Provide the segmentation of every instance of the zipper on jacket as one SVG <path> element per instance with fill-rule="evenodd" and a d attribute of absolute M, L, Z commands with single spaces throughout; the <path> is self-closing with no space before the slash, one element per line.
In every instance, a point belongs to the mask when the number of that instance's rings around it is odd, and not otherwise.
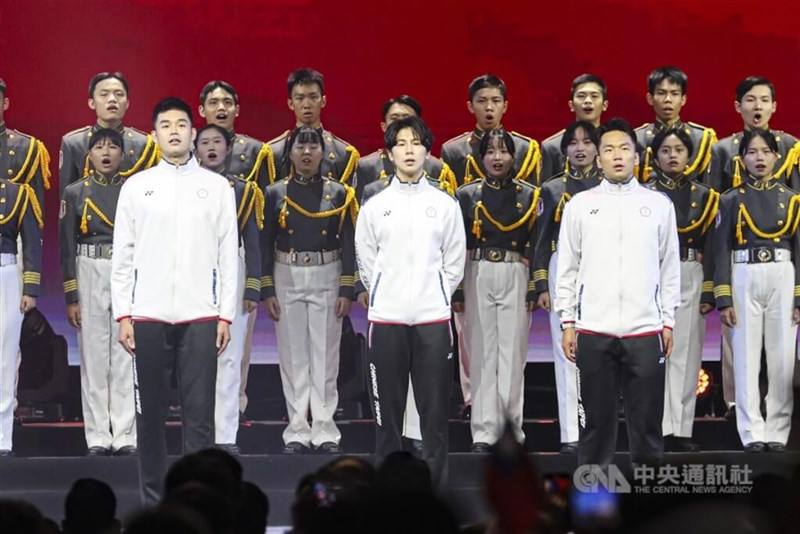
<path fill-rule="evenodd" d="M 579 320 L 581 319 L 582 307 L 582 298 L 584 287 L 583 283 L 582 285 L 581 283 L 579 290 L 578 298 L 577 311 L 577 319 Z"/>
<path fill-rule="evenodd" d="M 659 285 L 657 284 L 655 289 L 654 300 L 656 307 L 658 311 L 659 319 L 663 318 L 662 317 L 661 309 L 658 301 L 659 293 Z"/>
<path fill-rule="evenodd" d="M 447 296 L 447 294 L 445 290 L 443 279 L 441 272 L 438 273 L 439 278 L 440 286 L 445 302 L 446 306 L 450 306 L 449 300 Z"/>
<path fill-rule="evenodd" d="M 373 289 L 370 298 L 370 307 L 374 307 L 374 303 L 382 273 L 380 271 L 377 275 Z"/>
<path fill-rule="evenodd" d="M 131 301 L 132 305 L 135 301 L 135 293 L 138 277 L 138 269 L 134 269 L 133 275 L 134 278 L 132 290 Z"/>
<path fill-rule="evenodd" d="M 217 295 L 216 291 L 217 281 L 217 271 L 216 269 L 212 269 L 212 296 L 213 304 L 216 305 L 217 303 Z"/>

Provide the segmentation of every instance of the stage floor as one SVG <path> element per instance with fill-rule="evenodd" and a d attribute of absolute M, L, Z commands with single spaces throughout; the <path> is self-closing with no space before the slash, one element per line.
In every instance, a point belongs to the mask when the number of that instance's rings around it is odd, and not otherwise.
<path fill-rule="evenodd" d="M 60 522 L 64 497 L 75 478 L 94 477 L 108 482 L 117 492 L 119 517 L 124 518 L 139 507 L 136 458 L 86 458 L 82 424 L 78 423 L 25 424 L 14 429 L 16 457 L 0 459 L 0 497 L 21 498 L 32 502 L 48 516 Z M 302 475 L 314 470 L 333 457 L 325 455 L 286 456 L 279 454 L 284 423 L 279 421 L 253 421 L 240 427 L 239 443 L 243 453 L 240 459 L 244 467 L 245 478 L 256 483 L 268 494 L 271 504 L 270 525 L 290 525 L 290 509 L 296 484 Z M 678 466 L 703 464 L 746 465 L 752 470 L 751 479 L 768 472 L 790 477 L 800 462 L 800 452 L 748 454 L 742 452 L 734 424 L 721 418 L 697 418 L 695 425 L 695 438 L 705 451 L 693 454 L 666 453 L 665 463 Z M 469 427 L 465 421 L 453 420 L 450 424 L 451 444 L 449 489 L 447 497 L 462 524 L 486 519 L 489 515 L 482 486 L 486 456 L 469 453 Z M 550 419 L 530 419 L 525 421 L 526 447 L 530 456 L 543 475 L 563 475 L 571 477 L 576 465 L 574 456 L 558 454 L 559 440 L 557 421 Z M 345 452 L 371 459 L 374 448 L 374 423 L 369 420 L 338 421 L 343 435 L 342 444 Z M 170 423 L 167 432 L 169 453 L 175 458 L 180 453 L 180 424 Z M 625 424 L 620 420 L 618 450 L 627 450 Z M 625 470 L 629 464 L 629 454 L 620 451 L 614 461 Z"/>

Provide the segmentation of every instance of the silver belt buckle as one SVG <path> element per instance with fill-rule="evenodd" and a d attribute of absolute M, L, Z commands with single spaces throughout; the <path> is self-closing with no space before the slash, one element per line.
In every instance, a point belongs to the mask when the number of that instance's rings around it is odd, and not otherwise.
<path fill-rule="evenodd" d="M 488 259 L 493 262 L 501 262 L 503 259 L 504 254 L 501 250 L 493 249 L 492 249 L 488 251 Z"/>
<path fill-rule="evenodd" d="M 773 261 L 773 255 L 772 250 L 765 248 L 759 248 L 756 255 L 759 262 L 764 263 Z"/>

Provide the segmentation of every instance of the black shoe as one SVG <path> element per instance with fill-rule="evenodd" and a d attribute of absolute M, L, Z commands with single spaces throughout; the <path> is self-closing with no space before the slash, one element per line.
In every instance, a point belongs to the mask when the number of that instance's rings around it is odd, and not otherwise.
<path fill-rule="evenodd" d="M 561 444 L 560 453 L 563 454 L 576 454 L 578 447 L 578 442 L 566 442 Z"/>
<path fill-rule="evenodd" d="M 781 452 L 781 453 L 786 451 L 786 447 L 785 444 L 778 442 L 767 442 L 766 446 L 769 452 Z"/>
<path fill-rule="evenodd" d="M 239 456 L 241 453 L 239 447 L 235 444 L 226 443 L 224 444 L 215 444 L 215 447 L 224 451 L 233 456 Z"/>
<path fill-rule="evenodd" d="M 410 452 L 417 457 L 421 457 L 423 450 L 423 441 L 411 438 L 403 437 L 403 442 L 404 450 Z"/>
<path fill-rule="evenodd" d="M 306 446 L 299 442 L 293 441 L 285 444 L 283 448 L 283 454 L 291 455 L 295 455 L 304 454 L 306 451 Z"/>
<path fill-rule="evenodd" d="M 665 449 L 670 452 L 684 452 L 682 453 L 698 452 L 701 450 L 700 446 L 688 437 L 665 436 L 664 441 Z"/>
<path fill-rule="evenodd" d="M 753 453 L 761 453 L 766 451 L 766 444 L 763 442 L 757 441 L 748 444 L 744 446 L 744 452 Z"/>
<path fill-rule="evenodd" d="M 104 447 L 96 446 L 88 447 L 87 456 L 109 456 L 111 451 Z"/>
<path fill-rule="evenodd" d="M 729 421 L 735 421 L 736 419 L 736 408 L 735 404 L 734 404 L 729 407 L 724 415 L 724 418 Z"/>
<path fill-rule="evenodd" d="M 340 445 L 334 442 L 324 442 L 316 448 L 317 452 L 324 454 L 341 454 L 342 452 Z"/>
<path fill-rule="evenodd" d="M 113 456 L 131 456 L 136 455 L 138 451 L 136 447 L 131 445 L 127 445 L 113 451 Z"/>
<path fill-rule="evenodd" d="M 471 449 L 470 449 L 472 453 L 486 453 L 490 452 L 490 444 L 483 442 L 476 442 L 472 444 Z"/>
<path fill-rule="evenodd" d="M 12 457 L 15 455 L 14 454 L 12 450 L 8 450 L 2 449 L 4 450 L 0 450 L 0 457 Z"/>

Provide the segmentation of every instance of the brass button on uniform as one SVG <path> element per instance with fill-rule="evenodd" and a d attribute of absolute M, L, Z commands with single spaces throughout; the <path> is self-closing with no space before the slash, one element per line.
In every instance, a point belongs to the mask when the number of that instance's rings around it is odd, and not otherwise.
<path fill-rule="evenodd" d="M 326 236 L 327 234 L 327 230 L 323 229 L 322 231 L 321 229 L 321 235 Z"/>
<path fill-rule="evenodd" d="M 290 227 L 287 231 L 288 234 L 292 235 L 294 232 L 295 231 L 291 228 Z"/>
<path fill-rule="evenodd" d="M 516 241 L 512 241 L 511 243 L 512 247 L 516 247 L 517 246 L 517 242 Z"/>
<path fill-rule="evenodd" d="M 14 170 L 9 168 L 7 172 L 9 176 L 10 176 L 14 174 Z"/>
<path fill-rule="evenodd" d="M 14 156 L 15 155 L 15 151 L 13 150 L 9 150 L 9 154 L 10 156 Z"/>
<path fill-rule="evenodd" d="M 695 201 L 691 202 L 691 206 L 692 208 L 696 208 L 697 206 L 697 202 L 693 202 Z"/>
<path fill-rule="evenodd" d="M 240 155 L 240 160 L 243 161 L 247 160 L 246 159 L 246 156 L 243 154 Z"/>

